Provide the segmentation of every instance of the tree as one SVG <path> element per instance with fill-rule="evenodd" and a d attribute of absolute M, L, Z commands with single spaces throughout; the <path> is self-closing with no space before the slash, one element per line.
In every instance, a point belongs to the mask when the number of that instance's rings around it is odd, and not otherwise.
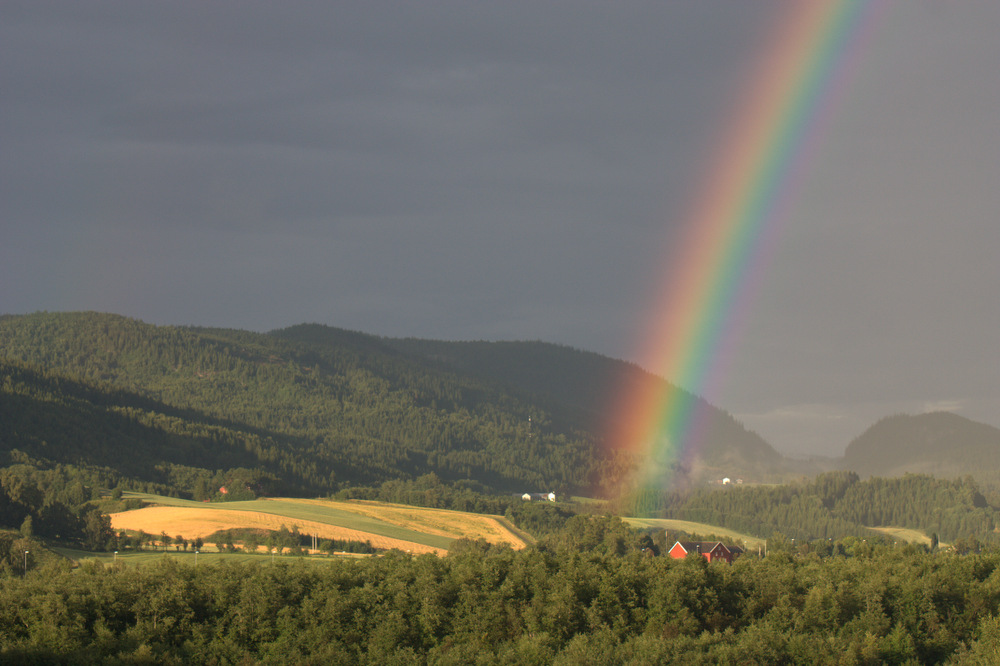
<path fill-rule="evenodd" d="M 110 522 L 109 516 L 103 514 L 95 507 L 91 507 L 84 515 L 83 520 L 84 542 L 86 547 L 91 550 L 101 550 L 106 548 L 113 541 L 114 535 Z"/>
<path fill-rule="evenodd" d="M 28 514 L 24 519 L 20 527 L 20 532 L 23 537 L 28 538 L 33 536 L 33 525 L 32 516 Z"/>
<path fill-rule="evenodd" d="M 247 552 L 256 553 L 261 543 L 260 533 L 252 529 L 243 539 L 244 547 Z"/>

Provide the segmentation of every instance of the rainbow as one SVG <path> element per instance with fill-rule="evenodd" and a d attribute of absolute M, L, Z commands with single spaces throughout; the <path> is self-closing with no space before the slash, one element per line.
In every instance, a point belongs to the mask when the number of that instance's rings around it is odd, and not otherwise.
<path fill-rule="evenodd" d="M 640 363 L 684 390 L 677 390 L 658 381 L 625 390 L 608 441 L 614 448 L 629 451 L 644 460 L 645 480 L 633 480 L 632 487 L 662 487 L 669 482 L 669 467 L 692 457 L 700 447 L 699 422 L 706 403 L 694 396 L 710 398 L 717 389 L 754 292 L 783 221 L 832 112 L 858 62 L 858 54 L 883 3 L 878 0 L 807 0 L 791 3 L 758 62 L 718 148 L 709 160 L 709 172 L 691 207 L 659 293 L 667 296 L 658 302 L 653 318 L 644 328 L 650 337 L 639 355 Z"/>

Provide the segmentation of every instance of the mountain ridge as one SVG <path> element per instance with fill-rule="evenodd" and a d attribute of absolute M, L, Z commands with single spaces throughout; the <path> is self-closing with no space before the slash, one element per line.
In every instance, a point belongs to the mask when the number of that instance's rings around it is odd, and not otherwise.
<path fill-rule="evenodd" d="M 658 389 L 680 390 L 634 364 L 562 345 L 537 341 L 443 341 L 386 337 L 319 324 L 300 324 L 264 333 L 211 327 L 159 326 L 115 314 L 82 312 L 0 316 L 0 369 L 7 383 L 20 372 L 19 394 L 5 393 L 6 408 L 36 413 L 51 407 L 55 421 L 88 423 L 98 432 L 122 432 L 122 415 L 160 430 L 144 437 L 161 448 L 159 467 L 147 465 L 146 482 L 167 483 L 178 475 L 214 479 L 229 454 L 230 468 L 254 468 L 252 484 L 327 493 L 347 483 L 368 484 L 432 473 L 449 482 L 470 482 L 499 493 L 542 489 L 603 494 L 612 482 L 606 470 L 642 462 L 618 455 L 605 430 L 607 410 L 621 388 L 660 382 Z M 796 460 L 785 457 L 728 413 L 701 400 L 710 416 L 706 442 L 689 472 L 695 485 L 727 476 L 752 481 L 780 482 L 837 468 L 853 470 L 863 477 L 919 473 L 945 478 L 970 475 L 982 483 L 1000 485 L 1000 430 L 951 413 L 884 417 L 849 444 L 842 459 Z M 176 471 L 183 461 L 162 448 L 168 439 L 182 449 L 217 440 L 242 448 L 223 455 L 206 448 L 204 472 Z M 0 453 L 30 449 L 47 437 L 32 437 L 22 425 L 17 436 L 8 428 Z M 65 393 L 45 383 L 61 377 Z M 47 398 L 33 402 L 25 397 L 33 391 Z"/>
<path fill-rule="evenodd" d="M 156 405 L 139 410 L 146 421 L 167 423 L 164 410 L 191 413 L 192 423 L 175 423 L 167 429 L 198 429 L 197 420 L 209 419 L 255 450 L 256 465 L 311 492 L 335 490 L 344 483 L 373 483 L 434 472 L 445 480 L 474 482 L 497 491 L 552 489 L 591 493 L 600 487 L 608 458 L 597 428 L 601 392 L 610 390 L 610 374 L 637 371 L 622 361 L 546 343 L 449 343 L 392 339 L 315 324 L 299 325 L 266 333 L 203 327 L 159 326 L 114 314 L 83 312 L 0 316 L 0 354 L 5 360 L 130 394 L 130 400 L 152 400 Z M 720 441 L 705 450 L 725 466 L 747 465 L 746 476 L 765 473 L 758 458 L 776 459 L 777 453 L 721 410 L 711 408 Z M 6 441 L 5 452 L 18 447 L 18 442 Z M 476 363 L 467 355 L 470 349 L 481 357 Z M 54 403 L 70 399 L 53 393 Z M 266 446 L 253 438 L 262 432 Z"/>
<path fill-rule="evenodd" d="M 867 429 L 847 446 L 844 456 L 839 462 L 841 468 L 853 470 L 863 477 L 874 476 L 899 476 L 906 473 L 929 474 L 943 478 L 971 476 L 980 482 L 995 485 L 1000 483 L 1000 429 L 950 412 L 937 411 L 913 415 L 899 414 L 884 417 Z"/>

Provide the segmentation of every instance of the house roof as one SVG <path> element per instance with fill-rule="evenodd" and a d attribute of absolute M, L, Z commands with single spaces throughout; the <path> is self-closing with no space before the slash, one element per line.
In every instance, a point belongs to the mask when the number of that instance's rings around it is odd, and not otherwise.
<path fill-rule="evenodd" d="M 718 541 L 709 542 L 677 541 L 674 546 L 679 545 L 687 552 L 709 553 L 720 547 L 724 549 L 729 550 L 725 545 Z"/>

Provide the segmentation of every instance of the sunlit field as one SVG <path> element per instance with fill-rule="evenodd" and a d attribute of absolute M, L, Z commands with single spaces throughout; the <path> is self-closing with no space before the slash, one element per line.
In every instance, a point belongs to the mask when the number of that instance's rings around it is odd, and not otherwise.
<path fill-rule="evenodd" d="M 111 514 L 112 529 L 183 537 L 187 539 L 204 538 L 219 531 L 231 529 L 256 529 L 274 531 L 284 528 L 323 539 L 366 542 L 379 549 L 398 549 L 415 553 L 444 553 L 455 540 L 461 538 L 484 539 L 492 543 L 505 543 L 515 548 L 523 548 L 528 540 L 502 517 L 373 502 L 296 499 L 291 498 L 219 503 L 206 503 L 129 492 L 126 497 L 142 499 L 147 505 L 139 509 Z"/>

